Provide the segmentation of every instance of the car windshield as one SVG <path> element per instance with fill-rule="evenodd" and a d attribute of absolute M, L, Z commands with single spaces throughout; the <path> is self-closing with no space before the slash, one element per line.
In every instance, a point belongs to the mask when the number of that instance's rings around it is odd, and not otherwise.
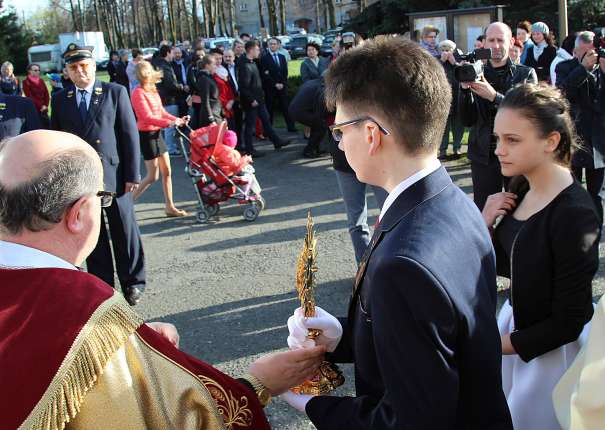
<path fill-rule="evenodd" d="M 294 47 L 305 47 L 308 42 L 308 38 L 306 37 L 295 37 L 297 38 L 292 38 L 291 42 L 290 40 L 290 45 Z"/>
<path fill-rule="evenodd" d="M 323 40 L 323 44 L 332 44 L 334 41 L 336 37 L 334 36 L 326 36 Z"/>

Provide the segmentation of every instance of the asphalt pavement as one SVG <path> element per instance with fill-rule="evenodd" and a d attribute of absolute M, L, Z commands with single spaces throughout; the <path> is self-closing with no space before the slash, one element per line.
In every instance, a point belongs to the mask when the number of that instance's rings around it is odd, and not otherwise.
<path fill-rule="evenodd" d="M 285 323 L 298 304 L 294 283 L 296 261 L 305 232 L 307 211 L 311 210 L 316 226 L 318 245 L 317 304 L 336 316 L 345 314 L 356 269 L 353 251 L 346 225 L 346 215 L 329 156 L 311 160 L 302 158 L 303 139 L 299 138 L 297 142 L 277 152 L 267 142 L 259 142 L 256 147 L 267 154 L 254 163 L 266 203 L 265 209 L 255 222 L 244 221 L 242 207 L 235 203 L 223 204 L 217 218 L 206 224 L 197 224 L 195 216 L 197 202 L 190 178 L 186 176 L 184 158 L 172 159 L 174 199 L 178 207 L 188 210 L 192 216 L 184 218 L 166 218 L 160 181 L 153 185 L 137 202 L 136 209 L 144 244 L 148 281 L 148 286 L 141 302 L 136 308 L 147 320 L 172 322 L 179 329 L 182 349 L 236 377 L 245 374 L 248 364 L 263 354 L 286 348 L 287 328 Z M 274 429 L 314 429 L 306 417 L 278 399 L 265 409 Z M 467 193 L 471 193 L 470 168 L 465 159 L 446 163 L 446 167 L 455 183 Z M 335 394 L 353 395 L 352 366 L 343 366 L 347 382 Z M 372 194 L 368 193 L 370 224 L 374 223 L 378 210 Z M 603 293 L 603 263 L 595 284 L 595 297 Z"/>

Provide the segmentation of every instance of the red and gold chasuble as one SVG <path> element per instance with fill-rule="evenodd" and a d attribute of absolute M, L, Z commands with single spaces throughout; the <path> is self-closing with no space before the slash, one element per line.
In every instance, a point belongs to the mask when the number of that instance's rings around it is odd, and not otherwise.
<path fill-rule="evenodd" d="M 118 293 L 94 276 L 82 272 L 54 269 L 0 269 L 0 427 L 10 429 L 178 429 L 266 430 L 270 428 L 256 394 L 237 381 L 209 365 L 177 349 L 166 339 L 147 326 Z"/>

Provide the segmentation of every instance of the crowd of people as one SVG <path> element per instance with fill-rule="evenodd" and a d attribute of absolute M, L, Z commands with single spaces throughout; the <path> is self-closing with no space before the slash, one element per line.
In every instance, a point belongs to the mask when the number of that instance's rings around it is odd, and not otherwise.
<path fill-rule="evenodd" d="M 0 144 L 0 278 L 6 293 L 0 299 L 0 363 L 12 399 L 6 414 L 12 426 L 95 428 L 269 428 L 262 409 L 275 394 L 308 417 L 318 429 L 478 428 L 483 429 L 601 429 L 605 423 L 605 400 L 599 390 L 605 377 L 601 334 L 605 323 L 605 302 L 592 303 L 592 283 L 599 266 L 605 145 L 604 99 L 605 59 L 599 50 L 599 35 L 585 29 L 569 36 L 557 49 L 547 24 L 523 22 L 514 31 L 501 21 L 490 24 L 474 46 L 490 52 L 474 80 L 460 80 L 460 68 L 468 64 L 452 40 L 439 40 L 439 29 L 428 25 L 418 34 L 418 43 L 402 36 L 340 39 L 333 58 L 321 58 L 317 44 L 309 43 L 301 69 L 302 85 L 292 100 L 287 100 L 288 66 L 278 38 L 269 39 L 264 53 L 259 42 L 242 36 L 228 49 L 205 50 L 201 40 L 191 50 L 161 42 L 157 55 L 148 62 L 140 49 L 112 53 L 109 83 L 98 81 L 91 49 L 71 44 L 64 53 L 66 76 L 53 76 L 53 88 L 64 87 L 49 98 L 37 64 L 28 65 L 28 78 L 19 83 L 7 62 L 2 67 L 1 110 L 8 111 L 1 130 L 10 138 Z M 228 123 L 224 150 L 237 152 L 237 162 L 221 166 L 234 174 L 263 153 L 254 148 L 254 134 L 265 134 L 277 150 L 288 144 L 272 127 L 274 109 L 281 109 L 287 129 L 294 132 L 296 121 L 308 128 L 307 158 L 321 155 L 321 141 L 328 139 L 358 268 L 347 317 L 337 318 L 317 306 L 315 317 L 308 318 L 297 308 L 287 322 L 289 351 L 260 358 L 237 380 L 178 350 L 178 334 L 171 324 L 145 323 L 113 290 L 116 274 L 126 301 L 135 306 L 146 286 L 143 248 L 133 202 L 161 176 L 167 216 L 186 216 L 173 202 L 170 157 L 180 155 L 175 132 Z M 287 389 L 317 373 L 321 360 L 355 364 L 356 397 L 297 395 Z M 61 346 L 46 338 L 29 357 L 49 356 L 36 378 L 35 395 L 23 388 L 24 349 L 50 321 L 65 323 Z M 468 146 L 474 202 L 454 185 L 443 165 L 452 132 L 455 158 L 459 157 L 465 128 L 469 128 Z M 373 233 L 367 224 L 366 189 L 371 186 L 381 211 Z M 497 274 L 510 279 L 507 300 L 496 316 Z M 147 167 L 145 179 L 140 176 L 141 154 Z M 99 419 L 108 406 L 119 413 Z M 75 270 L 85 260 L 88 274 Z M 10 334 L 21 326 L 18 340 Z M 309 330 L 322 330 L 310 340 Z M 74 316 L 65 309 L 83 309 Z"/>

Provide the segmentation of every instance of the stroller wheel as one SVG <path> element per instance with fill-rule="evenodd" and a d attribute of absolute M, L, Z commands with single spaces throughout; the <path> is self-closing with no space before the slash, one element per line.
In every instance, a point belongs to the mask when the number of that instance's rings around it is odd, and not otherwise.
<path fill-rule="evenodd" d="M 220 207 L 218 203 L 214 203 L 216 204 L 207 205 L 206 208 L 208 216 L 211 217 L 215 216 L 219 211 Z"/>
<path fill-rule="evenodd" d="M 243 216 L 246 221 L 251 221 L 249 222 L 256 220 L 260 212 L 259 208 L 255 205 L 251 205 L 247 207 L 246 208 L 243 213 Z"/>
<path fill-rule="evenodd" d="M 209 216 L 208 212 L 204 209 L 197 211 L 196 218 L 199 224 L 200 223 L 207 223 L 209 218 Z"/>
<path fill-rule="evenodd" d="M 259 195 L 257 200 L 255 201 L 255 205 L 258 207 L 259 211 L 259 212 L 263 210 L 264 210 L 266 203 L 264 199 L 264 198 Z"/>

